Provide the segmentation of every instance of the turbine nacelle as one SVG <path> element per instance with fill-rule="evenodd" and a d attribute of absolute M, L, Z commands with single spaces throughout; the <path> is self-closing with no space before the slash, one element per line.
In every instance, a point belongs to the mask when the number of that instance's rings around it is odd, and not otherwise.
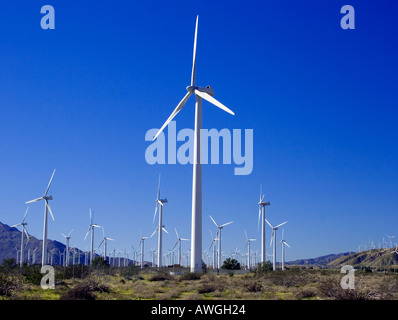
<path fill-rule="evenodd" d="M 192 86 L 191 84 L 191 86 L 187 86 L 186 88 L 189 93 L 194 93 L 195 91 L 196 90 L 209 94 L 210 96 L 214 96 L 214 92 L 213 88 L 209 85 L 205 87 Z"/>

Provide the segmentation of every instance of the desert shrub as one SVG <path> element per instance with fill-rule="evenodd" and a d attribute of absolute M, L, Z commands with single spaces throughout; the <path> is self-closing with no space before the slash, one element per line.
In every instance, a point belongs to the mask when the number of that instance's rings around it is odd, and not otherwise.
<path fill-rule="evenodd" d="M 293 269 L 291 270 L 279 271 L 275 271 L 271 273 L 270 272 L 269 278 L 272 284 L 280 286 L 290 287 L 295 286 L 300 286 L 308 283 L 310 280 L 306 272 L 294 270 Z"/>
<path fill-rule="evenodd" d="M 303 299 L 315 297 L 317 296 L 317 294 L 316 290 L 312 289 L 303 289 L 296 294 L 296 298 L 299 299 Z"/>
<path fill-rule="evenodd" d="M 235 259 L 227 258 L 223 263 L 222 267 L 221 267 L 222 269 L 233 270 L 239 270 L 240 268 L 240 263 Z"/>
<path fill-rule="evenodd" d="M 271 262 L 269 260 L 264 262 L 258 264 L 258 265 L 255 271 L 255 274 L 259 276 L 263 275 L 263 274 L 273 270 L 273 266 Z"/>
<path fill-rule="evenodd" d="M 207 284 L 202 284 L 202 286 L 198 289 L 198 293 L 200 294 L 204 294 L 209 293 L 216 291 L 216 286 L 212 285 L 213 284 L 209 284 L 205 283 Z"/>
<path fill-rule="evenodd" d="M 110 292 L 109 288 L 105 285 L 101 284 L 97 281 L 90 278 L 83 281 L 78 284 L 73 288 L 67 291 L 61 296 L 61 300 L 95 300 L 96 298 L 94 292 Z"/>
<path fill-rule="evenodd" d="M 39 271 L 41 270 L 40 266 L 36 265 L 29 266 L 25 265 L 22 270 L 21 273 L 24 278 L 25 282 L 35 285 L 40 285 L 40 282 L 43 276 L 43 274 Z"/>
<path fill-rule="evenodd" d="M 247 281 L 243 286 L 245 290 L 245 291 L 250 292 L 262 292 L 264 289 L 263 284 L 257 281 L 253 280 L 249 281 Z"/>
<path fill-rule="evenodd" d="M 14 295 L 17 292 L 22 289 L 22 283 L 21 279 L 17 276 L 12 276 L 4 274 L 0 274 L 0 296 L 5 296 L 10 297 Z"/>
<path fill-rule="evenodd" d="M 363 288 L 361 287 L 354 289 L 342 289 L 340 283 L 340 279 L 336 278 L 328 278 L 320 283 L 318 288 L 321 296 L 337 300 L 375 300 L 380 298 L 380 294 L 376 290 Z"/>
<path fill-rule="evenodd" d="M 201 279 L 201 274 L 199 273 L 195 273 L 187 272 L 183 274 L 180 278 L 180 280 L 197 280 Z"/>
<path fill-rule="evenodd" d="M 173 277 L 169 274 L 167 273 L 159 273 L 157 274 L 156 274 L 152 276 L 147 280 L 150 281 L 160 281 L 171 280 L 172 278 Z"/>

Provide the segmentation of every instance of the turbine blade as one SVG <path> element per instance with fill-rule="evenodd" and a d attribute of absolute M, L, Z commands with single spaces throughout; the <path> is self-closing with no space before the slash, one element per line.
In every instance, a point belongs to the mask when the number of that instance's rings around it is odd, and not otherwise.
<path fill-rule="evenodd" d="M 115 241 L 115 239 L 111 238 L 105 238 L 108 240 Z"/>
<path fill-rule="evenodd" d="M 106 239 L 103 239 L 97 248 L 101 248 L 100 247 L 104 241 Z"/>
<path fill-rule="evenodd" d="M 176 235 L 179 240 L 179 236 L 176 228 L 175 229 Z"/>
<path fill-rule="evenodd" d="M 53 179 L 53 177 L 55 173 L 56 169 L 54 169 L 54 170 L 51 177 L 48 185 L 43 197 L 45 197 L 47 194 L 49 190 L 51 183 Z"/>
<path fill-rule="evenodd" d="M 36 199 L 25 202 L 26 204 L 39 201 L 43 199 L 43 197 L 39 197 L 41 198 L 36 198 Z"/>
<path fill-rule="evenodd" d="M 289 244 L 288 246 L 288 243 L 285 241 L 283 241 L 285 245 L 286 245 L 290 248 L 291 248 Z"/>
<path fill-rule="evenodd" d="M 286 221 L 276 226 L 275 228 L 277 228 L 287 223 L 289 221 Z"/>
<path fill-rule="evenodd" d="M 86 239 L 90 231 L 91 227 L 91 225 L 90 225 L 86 234 L 84 238 L 84 241 Z"/>
<path fill-rule="evenodd" d="M 158 184 L 157 199 L 155 200 L 159 200 L 160 198 L 160 183 L 161 175 L 159 174 Z"/>
<path fill-rule="evenodd" d="M 25 221 L 26 216 L 29 209 L 29 206 L 28 206 L 25 213 L 23 218 L 22 223 Z"/>
<path fill-rule="evenodd" d="M 273 241 L 275 230 L 273 229 L 271 237 L 270 246 L 271 246 Z"/>
<path fill-rule="evenodd" d="M 247 235 L 246 230 L 244 230 L 245 235 L 247 240 L 248 240 L 248 236 Z"/>
<path fill-rule="evenodd" d="M 185 241 L 190 241 L 190 239 L 182 238 L 180 238 L 180 240 Z"/>
<path fill-rule="evenodd" d="M 68 235 L 69 237 L 70 235 L 74 230 L 73 228 Z"/>
<path fill-rule="evenodd" d="M 160 227 L 157 227 L 150 237 L 154 237 L 153 236 L 157 231 L 159 228 Z"/>
<path fill-rule="evenodd" d="M 266 218 L 264 218 L 264 219 L 271 228 L 273 228 L 271 224 L 270 224 Z"/>
<path fill-rule="evenodd" d="M 168 231 L 163 227 L 162 226 L 162 230 L 166 232 L 168 235 Z"/>
<path fill-rule="evenodd" d="M 193 54 L 193 62 L 191 80 L 191 86 L 193 86 L 195 85 L 196 71 L 196 55 L 197 41 L 198 23 L 198 15 L 197 15 L 195 31 L 194 43 Z"/>
<path fill-rule="evenodd" d="M 96 224 L 92 224 L 93 227 L 101 228 L 101 226 Z"/>
<path fill-rule="evenodd" d="M 232 221 L 229 222 L 224 224 L 219 227 L 223 227 L 232 223 L 234 222 Z"/>
<path fill-rule="evenodd" d="M 174 250 L 178 243 L 178 241 L 177 241 L 174 246 L 171 250 L 172 252 Z"/>
<path fill-rule="evenodd" d="M 210 216 L 212 215 L 209 215 L 211 219 L 213 222 L 217 227 L 218 229 L 218 226 L 214 219 Z"/>
<path fill-rule="evenodd" d="M 47 201 L 46 200 L 46 205 L 48 209 L 48 211 L 49 211 L 53 221 L 55 221 L 53 214 L 49 205 Z"/>
<path fill-rule="evenodd" d="M 188 99 L 192 93 L 193 92 L 188 92 L 179 103 L 172 113 L 154 137 L 153 139 L 154 141 L 163 130 L 178 113 L 183 107 Z"/>
<path fill-rule="evenodd" d="M 195 90 L 195 94 L 198 95 L 209 102 L 218 107 L 226 112 L 232 114 L 230 115 L 235 115 L 235 113 L 224 105 L 211 96 L 205 92 L 202 92 L 196 89 Z"/>
<path fill-rule="evenodd" d="M 153 224 L 154 224 L 157 212 L 158 206 L 158 202 L 156 202 L 155 212 L 154 213 L 153 220 Z"/>
<path fill-rule="evenodd" d="M 16 227 L 22 224 L 23 223 L 18 223 L 20 224 L 16 224 L 9 227 L 11 228 Z"/>
<path fill-rule="evenodd" d="M 66 238 L 68 236 L 65 236 L 62 232 L 61 234 L 62 236 Z"/>
<path fill-rule="evenodd" d="M 259 209 L 258 222 L 258 228 L 257 232 L 259 232 L 259 227 L 261 215 L 261 205 L 259 205 Z"/>

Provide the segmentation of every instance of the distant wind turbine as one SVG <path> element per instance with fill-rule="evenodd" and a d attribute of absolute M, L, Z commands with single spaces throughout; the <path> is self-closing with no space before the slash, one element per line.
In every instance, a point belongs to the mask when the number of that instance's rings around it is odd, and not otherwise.
<path fill-rule="evenodd" d="M 95 227 L 100 228 L 100 226 L 96 224 L 93 223 L 93 216 L 91 208 L 89 209 L 90 223 L 90 224 L 87 232 L 84 239 L 85 240 L 90 232 L 91 230 L 91 241 L 90 258 L 90 264 L 91 264 L 94 257 L 94 229 Z"/>
<path fill-rule="evenodd" d="M 196 54 L 198 25 L 198 15 L 196 21 L 193 54 L 193 62 L 191 78 L 191 84 L 185 88 L 188 91 L 154 137 L 154 141 L 164 129 L 180 111 L 184 106 L 188 99 L 194 93 L 196 97 L 195 116 L 194 143 L 193 165 L 192 212 L 191 237 L 191 272 L 200 272 L 202 269 L 202 177 L 201 154 L 201 133 L 200 135 L 202 124 L 202 98 L 206 100 L 224 111 L 234 115 L 233 111 L 213 98 L 214 94 L 214 91 L 211 86 L 202 87 L 196 86 L 195 82 L 196 76 Z"/>
<path fill-rule="evenodd" d="M 144 267 L 144 241 L 149 238 L 147 237 L 141 237 L 140 240 L 139 246 L 141 247 L 140 262 L 140 268 L 143 269 Z"/>
<path fill-rule="evenodd" d="M 106 260 L 107 254 L 107 241 L 109 240 L 114 241 L 114 239 L 110 238 L 105 236 L 104 228 L 102 226 L 103 239 L 99 245 L 97 249 L 102 245 L 103 242 L 104 244 L 104 252 L 103 256 L 104 260 Z"/>
<path fill-rule="evenodd" d="M 69 241 L 71 237 L 70 238 L 70 234 L 74 231 L 72 230 L 71 230 L 68 235 L 64 235 L 62 232 L 61 234 L 66 240 L 66 247 L 65 256 L 66 254 L 65 261 L 65 266 L 68 266 L 69 264 Z"/>
<path fill-rule="evenodd" d="M 54 169 L 48 185 L 43 196 L 26 202 L 26 204 L 39 201 L 43 199 L 45 200 L 44 222 L 43 231 L 43 237 L 42 258 L 42 265 L 46 265 L 47 263 L 47 227 L 48 213 L 49 211 L 52 218 L 54 222 L 55 220 L 48 202 L 49 200 L 53 200 L 53 196 L 47 196 L 50 186 L 56 170 Z"/>
<path fill-rule="evenodd" d="M 222 268 L 221 267 L 221 235 L 221 231 L 223 228 L 224 227 L 234 222 L 232 221 L 219 226 L 211 216 L 210 217 L 213 222 L 217 227 L 218 246 L 218 269 Z"/>
<path fill-rule="evenodd" d="M 282 270 L 285 270 L 285 249 L 284 247 L 286 246 L 290 248 L 289 244 L 284 240 L 284 229 L 282 229 L 282 240 L 277 244 L 280 245 L 281 243 L 282 247 Z"/>
<path fill-rule="evenodd" d="M 279 227 L 287 223 L 289 221 L 286 221 L 280 224 L 275 227 L 273 227 L 266 219 L 266 221 L 271 228 L 273 229 L 271 239 L 270 245 L 272 245 L 272 241 L 274 243 L 273 250 L 273 269 L 275 272 L 276 268 L 276 229 L 277 231 Z"/>
<path fill-rule="evenodd" d="M 178 263 L 181 267 L 181 241 L 189 241 L 189 239 L 181 238 L 178 234 L 176 227 L 175 230 L 177 237 L 177 241 L 173 248 L 170 250 L 174 250 L 177 245 L 178 245 Z"/>
<path fill-rule="evenodd" d="M 158 226 L 155 230 L 150 237 L 152 238 L 154 234 L 158 231 L 158 268 L 161 268 L 162 266 L 162 231 L 164 231 L 168 233 L 164 227 L 162 220 L 163 205 L 168 202 L 167 199 L 160 199 L 160 176 L 159 174 L 158 189 L 157 194 L 155 211 L 153 219 L 153 223 L 154 223 L 156 216 L 158 208 L 159 206 L 159 222 Z"/>
<path fill-rule="evenodd" d="M 24 259 L 24 234 L 26 235 L 28 242 L 29 240 L 29 236 L 26 227 L 27 223 L 25 221 L 26 216 L 29 209 L 29 206 L 28 206 L 21 222 L 10 227 L 16 227 L 21 225 L 22 227 L 21 238 L 20 263 L 20 267 L 22 267 Z"/>
<path fill-rule="evenodd" d="M 260 199 L 258 203 L 259 205 L 258 227 L 259 230 L 260 218 L 261 218 L 262 231 L 261 246 L 261 263 L 264 263 L 266 260 L 266 247 L 265 240 L 266 242 L 265 231 L 265 206 L 269 206 L 270 202 L 263 202 L 264 196 L 262 193 L 262 184 L 260 187 Z"/>
<path fill-rule="evenodd" d="M 247 266 L 249 271 L 251 269 L 250 256 L 251 258 L 250 247 L 250 243 L 254 241 L 256 241 L 256 239 L 249 239 L 247 235 L 246 230 L 244 230 L 245 236 L 246 236 L 246 240 L 245 249 L 246 247 L 248 248 L 247 257 Z"/>

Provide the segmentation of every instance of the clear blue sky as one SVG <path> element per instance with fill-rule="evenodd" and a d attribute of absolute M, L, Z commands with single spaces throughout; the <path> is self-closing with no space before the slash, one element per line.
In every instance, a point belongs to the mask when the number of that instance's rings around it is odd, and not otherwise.
<path fill-rule="evenodd" d="M 164 211 L 164 223 L 169 234 L 164 237 L 164 253 L 176 243 L 175 226 L 182 237 L 190 237 L 192 165 L 150 165 L 145 162 L 145 151 L 150 143 L 144 140 L 147 130 L 160 127 L 186 92 L 185 88 L 190 81 L 195 20 L 199 14 L 197 64 L 197 84 L 204 86 L 211 83 L 216 98 L 235 112 L 233 117 L 203 101 L 203 128 L 254 129 L 254 165 L 252 173 L 246 176 L 234 176 L 233 165 L 207 165 L 203 167 L 203 250 L 210 246 L 209 228 L 215 233 L 209 214 L 220 224 L 234 220 L 223 232 L 223 249 L 227 254 L 245 244 L 244 228 L 256 241 L 251 246 L 255 250 L 260 248 L 260 235 L 257 230 L 259 188 L 262 183 L 266 199 L 271 202 L 266 215 L 274 225 L 286 220 L 285 237 L 291 248 L 286 250 L 286 259 L 290 260 L 352 250 L 373 240 L 376 245 L 388 234 L 395 234 L 398 223 L 398 136 L 397 115 L 398 33 L 397 6 L 391 2 L 337 1 L 183 1 L 98 1 L 89 3 L 78 1 L 15 1 L 2 3 L 0 13 L 0 204 L 0 221 L 11 225 L 19 222 L 25 211 L 25 202 L 42 195 L 53 170 L 57 169 L 50 193 L 55 197 L 51 204 L 56 221 L 49 220 L 49 238 L 64 241 L 61 234 L 74 229 L 70 244 L 86 250 L 90 240 L 83 241 L 89 222 L 89 207 L 95 211 L 95 223 L 103 225 L 108 236 L 116 239 L 108 247 L 131 250 L 131 245 L 138 247 L 139 235 L 150 235 L 155 228 L 152 223 L 159 172 L 162 176 L 162 195 L 169 200 Z M 27 219 L 29 233 L 42 239 L 43 203 L 33 203 Z M 177 129 L 194 127 L 194 97 L 176 117 Z M 345 3 L 355 7 L 355 30 L 342 30 L 340 9 Z M 42 30 L 40 8 L 46 4 L 53 5 L 55 10 L 55 30 Z M 156 243 L 154 238 L 146 241 L 146 260 Z M 96 247 L 100 242 L 101 232 L 96 232 Z M 267 228 L 267 245 L 271 233 Z M 183 251 L 190 247 L 184 242 Z"/>

